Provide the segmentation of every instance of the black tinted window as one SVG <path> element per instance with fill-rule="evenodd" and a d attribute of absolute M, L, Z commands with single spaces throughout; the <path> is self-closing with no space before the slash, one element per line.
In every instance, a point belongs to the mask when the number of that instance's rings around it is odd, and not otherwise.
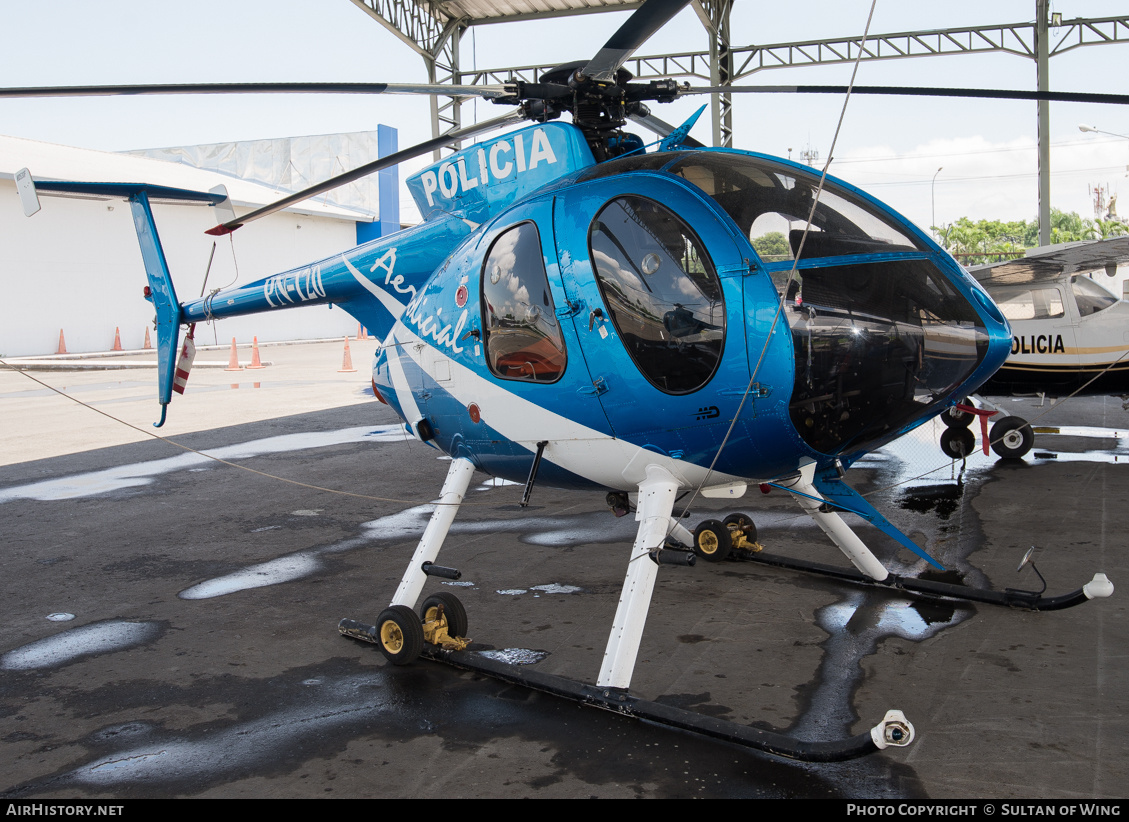
<path fill-rule="evenodd" d="M 589 239 L 593 263 L 601 294 L 628 353 L 646 378 L 667 393 L 684 393 L 695 390 L 709 380 L 721 358 L 725 331 L 725 310 L 720 281 L 701 243 L 681 220 L 659 203 L 639 197 L 627 196 L 612 201 L 602 209 L 591 226 Z"/>

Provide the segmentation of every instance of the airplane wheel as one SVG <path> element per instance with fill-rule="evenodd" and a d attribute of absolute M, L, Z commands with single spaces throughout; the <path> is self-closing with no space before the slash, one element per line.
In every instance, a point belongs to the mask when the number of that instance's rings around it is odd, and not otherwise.
<path fill-rule="evenodd" d="M 377 621 L 377 636 L 381 651 L 389 661 L 396 665 L 404 665 L 412 662 L 421 654 L 424 642 L 422 626 L 418 616 L 407 606 L 395 605 L 383 610 Z"/>
<path fill-rule="evenodd" d="M 1013 416 L 1008 416 L 998 421 L 992 426 L 990 436 L 992 450 L 999 456 L 1003 458 L 1020 458 L 1026 455 L 1032 447 L 1034 442 L 1034 434 L 1026 420 Z"/>
<path fill-rule="evenodd" d="M 757 542 L 757 529 L 752 519 L 748 515 L 741 513 L 735 513 L 726 517 L 723 522 L 726 527 L 740 531 L 748 542 L 753 543 Z"/>
<path fill-rule="evenodd" d="M 728 527 L 723 522 L 716 520 L 705 520 L 694 530 L 694 553 L 708 561 L 717 562 L 725 560 L 728 556 L 732 548 L 732 541 Z"/>
<path fill-rule="evenodd" d="M 943 453 L 951 459 L 963 459 L 973 452 L 975 448 L 975 436 L 968 428 L 948 428 L 940 435 L 940 446 Z"/>
<path fill-rule="evenodd" d="M 445 592 L 440 592 L 431 595 L 425 599 L 420 609 L 421 618 L 424 623 L 437 619 L 440 606 L 442 606 L 447 622 L 447 632 L 450 637 L 466 638 L 468 631 L 468 620 L 465 608 L 461 602 L 455 595 Z"/>
<path fill-rule="evenodd" d="M 953 406 L 942 413 L 941 418 L 945 425 L 950 428 L 967 428 L 972 422 L 975 417 L 972 413 L 960 410 Z M 963 400 L 961 404 L 967 404 L 967 400 Z"/>

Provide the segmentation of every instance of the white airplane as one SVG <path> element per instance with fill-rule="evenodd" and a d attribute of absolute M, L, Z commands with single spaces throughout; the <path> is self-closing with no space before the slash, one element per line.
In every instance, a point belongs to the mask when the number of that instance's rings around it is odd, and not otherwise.
<path fill-rule="evenodd" d="M 1013 330 L 1012 352 L 1003 366 L 983 385 L 977 398 L 984 410 L 997 414 L 1000 410 L 982 397 L 1023 395 L 1059 398 L 1074 395 L 1129 395 L 1129 302 L 1115 295 L 1099 282 L 1103 272 L 1112 279 L 1121 263 L 1129 263 L 1129 235 L 1101 241 L 1087 241 L 1030 249 L 1024 258 L 969 268 L 970 272 L 988 292 Z M 1033 446 L 1034 432 L 1025 419 L 1006 415 L 995 422 L 987 439 L 1000 457 L 1021 458 Z M 942 451 L 956 459 L 973 451 L 976 439 L 967 427 L 975 414 L 964 403 L 943 416 L 949 428 L 942 437 Z"/>

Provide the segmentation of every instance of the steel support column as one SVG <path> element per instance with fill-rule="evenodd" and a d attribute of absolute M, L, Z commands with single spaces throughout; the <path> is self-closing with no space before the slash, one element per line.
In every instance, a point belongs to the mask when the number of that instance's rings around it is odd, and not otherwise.
<path fill-rule="evenodd" d="M 1041 100 L 1037 104 L 1038 150 L 1038 160 L 1039 246 L 1048 246 L 1051 242 L 1050 161 L 1050 121 L 1049 101 Z M 1037 78 L 1038 91 L 1049 91 L 1049 0 L 1036 0 L 1036 28 L 1035 35 Z"/>
<path fill-rule="evenodd" d="M 711 85 L 719 87 L 730 86 L 733 79 L 733 59 L 730 35 L 730 14 L 733 0 L 695 0 L 693 5 L 710 38 L 709 64 Z M 733 147 L 732 109 L 732 97 L 730 93 L 711 94 L 711 114 L 713 141 L 714 146 Z"/>

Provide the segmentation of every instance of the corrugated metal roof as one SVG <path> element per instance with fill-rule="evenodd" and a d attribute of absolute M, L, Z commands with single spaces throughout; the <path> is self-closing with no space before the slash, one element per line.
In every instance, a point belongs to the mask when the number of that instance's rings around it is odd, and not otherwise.
<path fill-rule="evenodd" d="M 640 0 L 440 0 L 430 3 L 431 8 L 446 18 L 463 18 L 474 24 L 529 17 L 562 15 L 636 8 L 641 4 Z"/>
<path fill-rule="evenodd" d="M 258 207 L 272 202 L 289 193 L 213 171 L 191 167 L 183 164 L 128 155 L 60 145 L 15 137 L 0 135 L 0 177 L 12 178 L 20 168 L 27 167 L 35 179 L 101 182 L 140 182 L 205 192 L 220 184 L 225 185 L 233 202 L 240 207 Z M 287 210 L 308 215 L 356 221 L 370 221 L 372 216 L 313 200 L 307 200 Z"/>

